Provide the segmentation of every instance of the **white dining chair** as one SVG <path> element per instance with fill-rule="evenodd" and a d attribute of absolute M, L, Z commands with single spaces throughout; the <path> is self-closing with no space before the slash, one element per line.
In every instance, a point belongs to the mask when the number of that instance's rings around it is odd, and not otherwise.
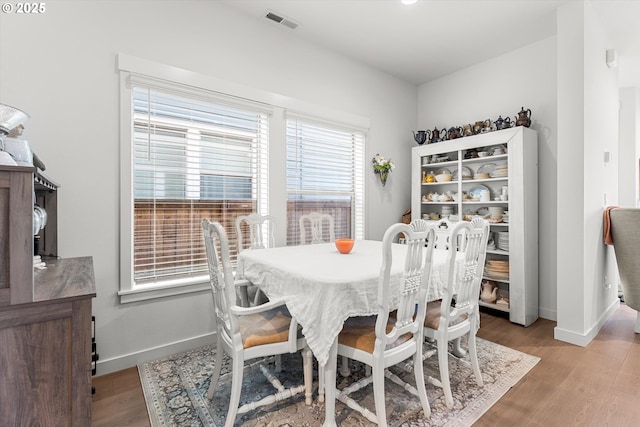
<path fill-rule="evenodd" d="M 387 426 L 384 385 L 385 376 L 419 398 L 426 418 L 430 416 L 430 406 L 427 398 L 422 363 L 423 337 L 423 325 L 426 309 L 426 292 L 431 270 L 431 260 L 433 252 L 434 230 L 425 220 L 417 220 L 409 224 L 397 223 L 386 229 L 383 239 L 382 263 L 378 287 L 378 314 L 373 316 L 352 317 L 347 320 L 338 338 L 338 355 L 362 362 L 371 368 L 371 375 L 348 386 L 341 390 L 337 390 L 336 397 L 351 408 L 356 410 L 369 420 L 381 426 Z M 400 363 L 410 358 L 413 360 L 416 387 L 407 383 L 386 368 Z M 375 409 L 375 413 L 362 406 L 349 395 L 373 382 Z M 392 259 L 392 245 L 399 233 L 404 233 L 407 249 L 406 256 L 402 259 Z M 391 288 L 391 265 L 403 265 L 403 279 L 398 285 L 394 295 Z M 391 300 L 399 302 L 397 308 L 390 316 Z"/>
<path fill-rule="evenodd" d="M 226 233 L 221 224 L 204 219 L 202 223 L 216 321 L 217 343 L 214 370 L 207 396 L 212 399 L 217 388 L 225 352 L 232 359 L 231 368 L 232 379 L 229 406 L 225 423 L 226 427 L 233 426 L 236 416 L 266 405 L 280 401 L 304 392 L 307 404 L 311 404 L 312 382 L 312 353 L 308 348 L 296 321 L 292 318 L 283 302 L 270 302 L 254 307 L 240 307 L 235 304 L 236 298 L 235 287 L 229 254 L 229 245 Z M 304 367 L 304 385 L 286 388 L 262 365 L 261 370 L 276 390 L 274 394 L 239 407 L 244 366 L 246 360 L 297 352 L 301 350 Z"/>
<path fill-rule="evenodd" d="M 329 214 L 325 214 L 317 212 L 312 212 L 308 214 L 301 215 L 299 219 L 300 235 L 300 244 L 313 244 L 331 242 L 335 242 L 335 222 L 333 216 Z M 307 231 L 309 229 L 310 239 L 308 242 Z"/>
<path fill-rule="evenodd" d="M 262 215 L 255 212 L 250 214 L 237 217 L 235 223 L 237 239 L 237 246 L 238 254 L 244 250 L 262 249 L 275 247 L 275 218 L 269 215 Z M 242 307 L 255 306 L 268 301 L 266 295 L 256 286 L 248 282 L 243 286 L 238 287 L 238 291 Z M 243 230 L 248 231 L 248 241 L 245 243 L 247 233 L 243 233 Z"/>
<path fill-rule="evenodd" d="M 302 215 L 299 220 L 300 234 L 300 244 L 314 244 L 331 242 L 335 242 L 335 221 L 332 215 L 315 212 Z M 343 357 L 340 366 L 340 374 L 344 377 L 350 376 L 350 370 L 348 364 L 348 358 Z M 320 400 L 323 401 L 323 393 L 322 391 L 324 386 L 321 374 L 320 389 Z M 307 229 L 311 238 L 307 243 Z M 327 240 L 324 239 L 327 235 Z"/>
<path fill-rule="evenodd" d="M 486 249 L 489 232 L 489 223 L 480 217 L 469 222 L 461 221 L 453 224 L 442 220 L 433 225 L 441 230 L 444 224 L 450 228 L 446 242 L 448 248 L 446 274 L 443 296 L 441 300 L 429 302 L 424 322 L 424 335 L 427 341 L 431 340 L 436 342 L 436 351 L 424 351 L 425 358 L 437 353 L 440 379 L 429 377 L 429 382 L 443 389 L 446 407 L 452 408 L 453 404 L 449 372 L 449 341 L 457 340 L 456 347 L 461 337 L 466 334 L 471 365 L 478 386 L 483 386 L 483 381 L 477 357 L 476 342 L 476 334 L 479 327 L 479 302 L 480 287 L 486 255 Z M 456 274 L 456 258 L 464 256 L 464 266 L 461 274 Z"/>
<path fill-rule="evenodd" d="M 256 213 L 250 213 L 252 214 L 239 216 L 236 219 L 235 224 L 238 241 L 238 252 L 248 249 L 262 249 L 275 247 L 275 240 L 274 236 L 276 227 L 275 218 L 270 215 L 263 215 Z M 242 230 L 248 230 L 249 234 L 248 244 L 245 244 L 245 235 Z"/>

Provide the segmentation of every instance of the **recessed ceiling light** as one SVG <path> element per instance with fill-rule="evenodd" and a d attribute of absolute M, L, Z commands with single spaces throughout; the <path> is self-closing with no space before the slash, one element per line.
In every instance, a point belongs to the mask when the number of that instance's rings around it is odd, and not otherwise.
<path fill-rule="evenodd" d="M 401 3 L 405 5 L 410 5 L 415 3 L 419 0 L 401 0 Z"/>

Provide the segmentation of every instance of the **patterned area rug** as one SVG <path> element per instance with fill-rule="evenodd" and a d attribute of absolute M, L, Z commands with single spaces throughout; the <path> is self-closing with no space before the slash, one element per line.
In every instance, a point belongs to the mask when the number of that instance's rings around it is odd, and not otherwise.
<path fill-rule="evenodd" d="M 454 405 L 452 409 L 445 407 L 442 389 L 427 383 L 427 391 L 432 413 L 429 419 L 425 418 L 418 399 L 387 379 L 385 391 L 389 425 L 417 427 L 452 426 L 470 426 L 528 372 L 540 359 L 530 355 L 478 338 L 478 351 L 484 386 L 478 387 L 466 357 L 460 361 L 450 357 L 449 363 Z M 207 400 L 207 392 L 213 370 L 214 345 L 200 348 L 144 364 L 138 366 L 150 420 L 153 427 L 178 426 L 223 426 L 228 408 L 231 378 L 229 359 L 225 358 L 218 389 L 212 401 Z M 236 418 L 235 426 L 268 427 L 321 426 L 324 419 L 324 405 L 317 401 L 317 371 L 314 370 L 314 403 L 310 406 L 305 405 L 303 393 L 287 400 L 254 410 Z M 258 362 L 246 363 L 241 398 L 241 404 L 253 401 L 269 394 L 274 390 L 260 371 Z M 300 353 L 282 356 L 283 371 L 276 375 L 285 386 L 302 384 L 302 358 Z M 371 422 L 340 402 L 336 402 L 336 420 L 339 426 L 348 427 L 373 426 Z M 350 361 L 351 376 L 343 379 L 338 372 L 338 387 L 341 388 L 364 375 L 364 367 L 358 362 Z M 374 412 L 373 386 L 369 386 L 351 396 Z M 438 377 L 437 355 L 425 361 L 425 376 Z M 395 373 L 413 383 L 413 374 L 395 367 Z M 273 367 L 273 360 L 264 360 L 268 367 Z"/>

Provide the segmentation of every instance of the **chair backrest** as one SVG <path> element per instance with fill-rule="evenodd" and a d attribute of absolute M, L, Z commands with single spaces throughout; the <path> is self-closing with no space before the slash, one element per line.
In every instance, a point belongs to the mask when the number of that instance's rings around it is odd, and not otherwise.
<path fill-rule="evenodd" d="M 239 339 L 238 327 L 235 316 L 230 315 L 230 307 L 235 304 L 236 298 L 233 274 L 229 253 L 229 245 L 227 235 L 223 227 L 220 223 L 204 219 L 202 222 L 203 234 L 207 259 L 210 282 L 214 305 L 218 333 L 223 333 L 232 339 L 235 338 Z"/>
<path fill-rule="evenodd" d="M 489 222 L 481 218 L 476 218 L 470 222 L 460 221 L 450 226 L 449 245 L 447 257 L 447 274 L 442 303 L 441 324 L 448 325 L 450 320 L 466 315 L 467 321 L 471 318 L 471 315 L 477 311 L 481 282 L 484 269 L 489 231 Z M 462 269 L 456 272 L 459 257 L 464 257 L 464 262 Z M 450 310 L 445 308 L 449 308 L 455 295 L 455 307 Z"/>
<path fill-rule="evenodd" d="M 303 215 L 299 218 L 300 232 L 300 244 L 306 244 L 310 243 L 313 244 L 331 242 L 335 241 L 335 225 L 333 215 L 316 212 L 311 212 L 311 213 Z M 309 230 L 311 239 L 307 242 L 307 226 Z M 328 240 L 324 240 L 325 234 L 328 234 Z"/>
<path fill-rule="evenodd" d="M 274 237 L 275 231 L 275 219 L 269 215 L 261 215 L 257 213 L 250 213 L 252 214 L 237 217 L 235 224 L 237 236 L 238 253 L 245 249 L 260 249 L 275 247 L 275 241 Z M 243 229 L 249 229 L 249 245 L 245 247 L 243 235 Z"/>
<path fill-rule="evenodd" d="M 448 250 L 450 247 L 449 243 L 451 236 L 451 231 L 453 224 L 449 220 L 445 218 L 438 221 L 434 224 L 434 233 L 435 240 L 434 245 L 434 249 L 444 250 Z"/>
<path fill-rule="evenodd" d="M 610 211 L 610 220 L 613 243 L 625 304 L 634 309 L 640 312 L 640 261 L 640 218 L 640 208 L 615 208 Z"/>
<path fill-rule="evenodd" d="M 383 258 L 378 289 L 378 316 L 376 326 L 376 341 L 374 353 L 384 351 L 388 343 L 391 343 L 404 334 L 410 333 L 421 337 L 426 308 L 426 293 L 431 271 L 431 261 L 433 253 L 435 240 L 435 229 L 426 221 L 419 219 L 408 224 L 398 223 L 391 226 L 386 230 L 383 239 Z M 403 263 L 403 278 L 397 291 L 398 308 L 394 315 L 396 319 L 395 324 L 391 331 L 386 331 L 392 297 L 390 284 L 391 278 L 391 269 L 393 264 Z M 393 260 L 392 249 L 396 236 L 402 232 L 404 239 L 407 249 L 405 259 Z"/>

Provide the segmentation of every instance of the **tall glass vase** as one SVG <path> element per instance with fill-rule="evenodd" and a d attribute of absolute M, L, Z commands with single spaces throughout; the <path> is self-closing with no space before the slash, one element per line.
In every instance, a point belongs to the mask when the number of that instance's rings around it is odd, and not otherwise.
<path fill-rule="evenodd" d="M 389 171 L 380 171 L 379 174 L 381 182 L 383 187 L 385 186 L 388 178 Z"/>

